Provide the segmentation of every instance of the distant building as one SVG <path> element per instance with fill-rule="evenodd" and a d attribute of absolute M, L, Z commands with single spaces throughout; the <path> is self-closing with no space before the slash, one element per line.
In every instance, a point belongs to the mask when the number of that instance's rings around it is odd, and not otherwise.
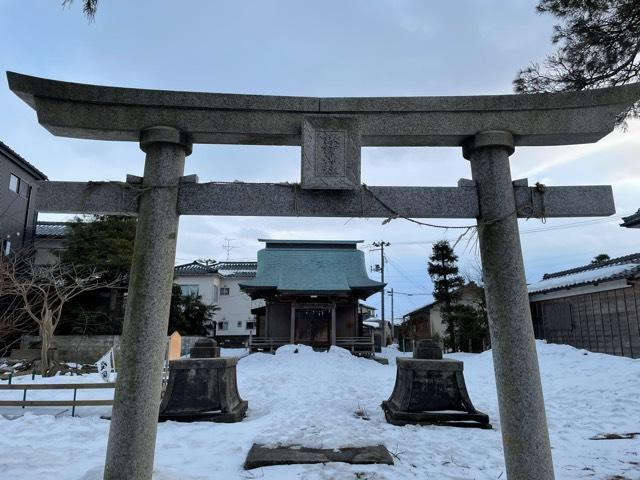
<path fill-rule="evenodd" d="M 375 317 L 375 311 L 378 310 L 374 307 L 361 302 L 359 302 L 358 307 L 358 313 L 360 317 L 364 320 L 366 320 L 372 317 Z"/>
<path fill-rule="evenodd" d="M 355 343 L 366 341 L 369 352 L 373 347 L 370 334 L 365 338 L 361 312 L 370 316 L 370 311 L 364 312 L 358 302 L 383 289 L 384 284 L 370 279 L 367 275 L 363 252 L 357 249 L 357 241 L 318 241 L 262 240 L 267 246 L 258 252 L 258 267 L 255 279 L 244 281 L 239 286 L 254 299 L 264 299 L 265 307 L 253 310 L 258 316 L 257 335 L 252 340 L 254 346 L 299 343 L 321 348 L 337 345 L 349 348 L 356 347 Z"/>
<path fill-rule="evenodd" d="M 240 346 L 247 342 L 250 335 L 256 335 L 255 317 L 251 310 L 256 307 L 262 306 L 264 302 L 258 301 L 252 302 L 251 297 L 240 290 L 239 283 L 255 278 L 257 266 L 256 262 L 215 262 L 208 264 L 197 262 L 176 266 L 175 271 L 174 282 L 179 285 L 183 294 L 197 294 L 201 296 L 202 302 L 208 305 L 216 305 L 220 308 L 213 317 L 215 336 L 222 346 Z"/>
<path fill-rule="evenodd" d="M 47 176 L 6 145 L 0 141 L 0 254 L 7 255 L 31 243 L 34 237 L 37 213 L 34 208 L 35 197 L 37 190 L 37 182 L 47 180 Z"/>
<path fill-rule="evenodd" d="M 70 222 L 58 222 L 38 221 L 36 224 L 34 245 L 36 252 L 35 263 L 39 265 L 52 265 L 60 262 L 61 255 L 65 248 L 65 243 L 69 230 Z"/>
<path fill-rule="evenodd" d="M 437 302 L 432 302 L 406 313 L 403 317 L 403 322 L 400 328 L 400 335 L 406 340 L 415 340 L 435 338 L 444 339 L 446 326 L 444 324 L 442 314 L 442 305 Z M 483 295 L 483 289 L 471 281 L 456 291 L 457 299 L 455 303 L 465 305 L 476 306 L 482 301 Z"/>
<path fill-rule="evenodd" d="M 362 320 L 363 328 L 363 335 L 372 335 L 376 351 L 380 353 L 383 342 L 383 331 L 382 329 L 383 323 L 380 318 L 374 317 L 370 317 Z M 389 320 L 385 320 L 384 325 L 385 332 L 384 336 L 388 346 L 392 341 L 391 328 L 391 324 Z M 399 328 L 397 324 L 395 328 Z"/>
<path fill-rule="evenodd" d="M 541 281 L 528 286 L 533 323 L 536 337 L 550 342 L 567 344 L 592 351 L 636 358 L 640 358 L 640 253 L 633 254 L 554 273 L 545 274 Z"/>
<path fill-rule="evenodd" d="M 623 222 L 621 225 L 622 227 L 631 228 L 640 228 L 640 209 L 637 209 L 639 210 L 635 213 L 631 215 L 626 217 L 622 217 Z"/>

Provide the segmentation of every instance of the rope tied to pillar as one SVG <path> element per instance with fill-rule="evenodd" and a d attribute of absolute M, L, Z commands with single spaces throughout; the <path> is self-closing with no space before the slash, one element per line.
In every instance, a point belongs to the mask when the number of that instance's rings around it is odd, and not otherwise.
<path fill-rule="evenodd" d="M 481 226 L 488 226 L 498 222 L 507 218 L 514 214 L 518 217 L 523 217 L 527 220 L 534 218 L 539 219 L 543 224 L 546 223 L 546 215 L 545 198 L 546 186 L 540 182 L 537 182 L 533 188 L 529 188 L 529 203 L 517 208 L 513 211 L 500 217 L 481 222 Z M 540 213 L 536 214 L 535 200 L 536 194 L 539 194 L 540 200 Z"/>

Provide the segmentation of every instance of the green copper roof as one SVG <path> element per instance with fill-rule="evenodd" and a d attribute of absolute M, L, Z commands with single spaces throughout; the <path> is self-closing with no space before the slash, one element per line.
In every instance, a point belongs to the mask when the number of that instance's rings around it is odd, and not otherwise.
<path fill-rule="evenodd" d="M 381 290 L 384 284 L 368 278 L 365 265 L 364 253 L 356 248 L 356 241 L 342 242 L 284 242 L 276 247 L 267 239 L 267 248 L 258 251 L 258 266 L 256 278 L 240 284 L 241 288 L 252 293 L 267 290 L 276 291 L 280 293 L 344 293 L 353 292 L 366 297 L 377 291 Z M 352 248 L 343 248 L 351 243 Z"/>

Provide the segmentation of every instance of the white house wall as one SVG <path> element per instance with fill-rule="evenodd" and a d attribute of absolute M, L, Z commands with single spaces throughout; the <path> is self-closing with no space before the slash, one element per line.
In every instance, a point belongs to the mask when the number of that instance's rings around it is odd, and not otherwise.
<path fill-rule="evenodd" d="M 202 302 L 207 305 L 213 305 L 218 303 L 218 299 L 216 294 L 220 286 L 220 278 L 215 275 L 186 275 L 184 276 L 177 276 L 174 278 L 174 282 L 179 285 L 197 285 Z"/>
<path fill-rule="evenodd" d="M 217 332 L 217 336 L 245 336 L 251 334 L 256 335 L 255 322 L 255 317 L 251 312 L 252 307 L 257 306 L 251 300 L 249 296 L 240 290 L 239 283 L 248 279 L 246 278 L 228 278 L 222 277 L 220 280 L 221 293 L 219 297 L 219 302 L 220 310 L 216 312 L 214 319 L 219 322 L 226 322 L 227 329 L 220 328 L 220 323 Z M 247 322 L 253 322 L 254 329 L 247 329 Z M 229 290 L 228 294 L 222 294 L 227 287 Z"/>

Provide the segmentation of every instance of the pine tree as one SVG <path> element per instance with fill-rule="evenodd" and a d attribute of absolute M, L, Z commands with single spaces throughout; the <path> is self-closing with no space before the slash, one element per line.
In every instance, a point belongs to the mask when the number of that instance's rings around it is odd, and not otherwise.
<path fill-rule="evenodd" d="M 73 223 L 69 224 L 68 231 L 65 241 L 65 250 L 62 255 L 62 260 L 78 267 L 98 268 L 109 276 L 127 279 L 132 261 L 134 241 L 136 230 L 136 218 L 128 216 L 116 216 L 94 215 L 86 217 L 76 217 Z"/>
<path fill-rule="evenodd" d="M 602 254 L 599 254 L 592 259 L 591 264 L 596 264 L 608 261 L 611 259 L 609 255 L 605 253 L 600 253 Z"/>
<path fill-rule="evenodd" d="M 519 72 L 513 84 L 517 93 L 529 93 L 581 90 L 622 85 L 638 81 L 640 74 L 640 2 L 636 0 L 539 0 L 537 12 L 552 15 L 559 21 L 554 27 L 552 42 L 558 46 L 558 51 L 548 56 L 543 66 L 533 63 Z M 636 118 L 640 112 L 640 101 L 624 113 Z"/>
<path fill-rule="evenodd" d="M 174 284 L 172 288 L 172 294 L 168 330 L 168 336 L 176 330 L 182 335 L 191 335 L 210 336 L 214 333 L 212 325 L 212 320 L 219 307 L 214 305 L 207 305 L 202 302 L 202 296 L 195 294 L 183 295 L 179 285 Z"/>
<path fill-rule="evenodd" d="M 456 291 L 466 283 L 463 278 L 459 273 L 457 262 L 458 258 L 455 254 L 448 241 L 444 240 L 436 243 L 433 246 L 432 254 L 429 258 L 428 267 L 428 272 L 434 284 L 434 291 L 433 296 L 435 301 L 441 304 L 441 310 L 443 321 L 446 327 L 445 331 L 446 335 L 444 341 L 446 347 L 456 352 L 456 328 L 455 319 L 452 315 L 452 305 L 455 301 L 456 297 Z"/>
<path fill-rule="evenodd" d="M 105 279 L 119 279 L 118 284 L 106 289 L 85 293 L 70 301 L 65 308 L 64 317 L 59 330 L 60 334 L 120 334 L 124 317 L 124 305 L 133 253 L 133 249 L 136 229 L 136 217 L 92 215 L 83 217 L 77 217 L 69 224 L 65 241 L 65 249 L 61 255 L 61 261 L 71 264 L 79 271 L 97 269 L 103 273 Z"/>

